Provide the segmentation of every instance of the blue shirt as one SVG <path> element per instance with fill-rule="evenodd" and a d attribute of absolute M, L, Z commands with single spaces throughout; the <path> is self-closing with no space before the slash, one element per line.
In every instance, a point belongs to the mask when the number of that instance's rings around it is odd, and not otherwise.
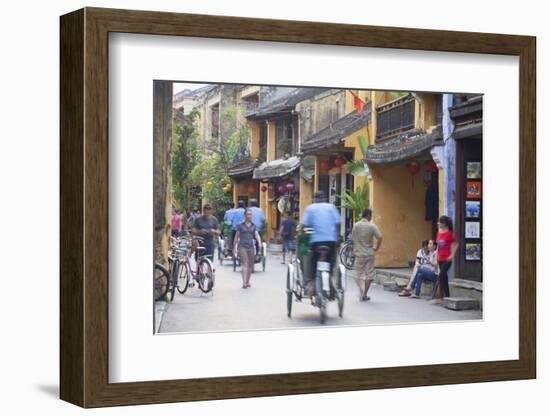
<path fill-rule="evenodd" d="M 261 233 L 263 225 L 263 221 L 265 220 L 265 217 L 262 209 L 258 207 L 250 207 L 251 213 L 252 211 L 252 216 L 251 220 L 255 225 L 257 229 L 258 232 Z"/>
<path fill-rule="evenodd" d="M 310 239 L 310 243 L 338 241 L 336 226 L 340 223 L 340 213 L 333 204 L 327 203 L 314 203 L 306 208 L 301 222 L 304 226 L 313 228 L 313 232 Z"/>
<path fill-rule="evenodd" d="M 245 209 L 243 208 L 237 208 L 233 210 L 232 223 L 232 230 L 236 230 L 237 226 L 242 222 L 244 221 L 245 217 L 244 212 L 245 214 Z"/>
<path fill-rule="evenodd" d="M 224 215 L 224 222 L 227 222 L 232 224 L 232 220 L 235 209 L 231 208 L 226 211 Z"/>

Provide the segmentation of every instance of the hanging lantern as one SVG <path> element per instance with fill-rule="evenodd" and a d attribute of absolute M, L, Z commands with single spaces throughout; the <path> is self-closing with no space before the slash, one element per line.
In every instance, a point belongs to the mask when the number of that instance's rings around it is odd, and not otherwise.
<path fill-rule="evenodd" d="M 438 168 L 435 162 L 436 161 L 430 160 L 424 162 L 424 169 L 428 172 L 432 173 L 437 171 Z"/>
<path fill-rule="evenodd" d="M 281 185 L 278 188 L 279 193 L 284 193 L 286 190 L 285 186 Z"/>
<path fill-rule="evenodd" d="M 289 191 L 292 191 L 295 187 L 296 186 L 292 183 L 290 182 L 286 185 L 286 189 Z"/>
<path fill-rule="evenodd" d="M 328 161 L 324 161 L 320 163 L 319 166 L 321 170 L 328 171 L 330 168 L 330 163 Z"/>
<path fill-rule="evenodd" d="M 255 187 L 253 182 L 250 182 L 247 188 L 248 193 L 254 193 L 256 188 Z"/>
<path fill-rule="evenodd" d="M 227 193 L 231 190 L 231 186 L 230 185 L 226 185 L 222 188 L 225 193 Z"/>
<path fill-rule="evenodd" d="M 261 187 L 261 192 L 265 193 L 268 189 L 268 187 L 264 185 Z"/>
<path fill-rule="evenodd" d="M 334 164 L 336 167 L 340 167 L 343 166 L 346 162 L 344 158 L 340 156 L 339 156 L 334 160 Z"/>
<path fill-rule="evenodd" d="M 407 163 L 406 166 L 405 166 L 410 175 L 411 175 L 412 187 L 414 187 L 414 175 L 416 175 L 420 170 L 420 164 L 417 162 L 409 162 L 411 163 Z"/>

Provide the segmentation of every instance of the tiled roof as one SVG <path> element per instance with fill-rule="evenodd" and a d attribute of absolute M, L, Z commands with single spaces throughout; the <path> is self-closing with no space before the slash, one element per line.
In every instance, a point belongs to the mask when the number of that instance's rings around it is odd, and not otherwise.
<path fill-rule="evenodd" d="M 346 115 L 330 125 L 305 139 L 301 145 L 301 151 L 306 154 L 322 149 L 327 148 L 335 144 L 337 144 L 343 139 L 351 134 L 367 125 L 371 118 L 371 114 L 370 109 L 365 109 L 362 113 L 356 110 Z"/>
<path fill-rule="evenodd" d="M 247 158 L 237 162 L 228 168 L 228 176 L 232 177 L 248 175 L 252 174 L 253 171 L 257 164 L 256 162 L 249 158 Z"/>
<path fill-rule="evenodd" d="M 253 175 L 253 179 L 264 179 L 277 178 L 282 177 L 292 172 L 300 166 L 301 162 L 300 158 L 296 156 L 293 156 L 287 159 L 279 159 L 268 162 L 261 163 L 261 165 L 254 169 Z"/>
<path fill-rule="evenodd" d="M 299 103 L 305 100 L 309 99 L 331 89 L 327 88 L 296 88 L 284 96 L 279 98 L 265 106 L 261 106 L 255 111 L 247 115 L 247 118 L 254 119 L 259 119 L 266 118 L 289 112 Z"/>
<path fill-rule="evenodd" d="M 402 134 L 395 138 L 382 141 L 368 147 L 364 160 L 368 164 L 382 164 L 402 162 L 419 156 L 433 147 L 442 143 L 441 129 L 438 125 L 432 132 L 428 134 L 417 129 L 410 130 Z"/>

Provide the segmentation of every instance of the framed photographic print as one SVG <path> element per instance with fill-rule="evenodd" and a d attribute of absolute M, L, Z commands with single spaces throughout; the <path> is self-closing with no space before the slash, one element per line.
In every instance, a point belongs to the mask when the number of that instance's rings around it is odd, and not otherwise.
<path fill-rule="evenodd" d="M 466 165 L 466 171 L 467 169 L 466 175 L 467 179 L 480 179 L 481 177 L 481 162 L 467 162 Z"/>
<path fill-rule="evenodd" d="M 480 223 L 478 222 L 467 221 L 466 223 L 465 221 L 465 238 L 470 239 L 475 239 L 480 238 Z"/>
<path fill-rule="evenodd" d="M 467 198 L 476 199 L 480 199 L 481 197 L 481 182 L 479 181 L 467 181 L 466 184 L 466 196 Z"/>
<path fill-rule="evenodd" d="M 535 41 L 534 37 L 106 9 L 86 8 L 61 17 L 61 294 L 60 393 L 62 400 L 88 407 L 328 392 L 532 378 L 536 376 L 535 321 Z M 415 303 L 383 287 L 406 285 L 412 275 L 407 264 L 420 252 L 429 257 L 441 215 L 448 217 L 461 239 L 449 292 L 438 299 L 444 307 L 447 298 L 469 296 L 471 286 L 482 287 L 483 309 L 459 311 L 431 307 L 432 318 L 425 318 L 426 298 Z M 356 284 L 348 238 L 353 227 L 369 218 L 382 231 L 384 243 L 376 255 L 376 268 Z M 354 354 L 328 354 L 368 340 L 371 353 L 359 362 Z M 403 353 L 400 340 L 414 336 L 419 341 L 414 352 Z M 176 361 L 167 351 L 201 352 Z M 506 242 L 499 237 L 504 214 L 510 229 Z M 317 209 L 330 213 L 330 222 L 319 224 Z M 484 170 L 483 223 L 481 219 L 481 162 Z M 506 265 L 499 260 L 504 249 L 510 255 Z M 507 166 L 506 176 L 499 174 L 502 164 Z M 419 297 L 427 298 L 427 283 Z M 480 241 L 463 241 L 466 234 Z"/>
<path fill-rule="evenodd" d="M 466 218 L 479 218 L 480 216 L 480 201 L 467 201 L 469 200 L 465 201 L 465 208 Z"/>
<path fill-rule="evenodd" d="M 481 244 L 479 243 L 466 243 L 465 247 L 466 251 L 466 260 L 471 261 L 480 261 L 481 259 Z"/>

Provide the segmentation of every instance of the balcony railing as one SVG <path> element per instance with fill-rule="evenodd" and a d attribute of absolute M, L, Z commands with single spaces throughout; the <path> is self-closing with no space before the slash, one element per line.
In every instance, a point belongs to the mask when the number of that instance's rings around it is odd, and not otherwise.
<path fill-rule="evenodd" d="M 259 107 L 259 103 L 258 102 L 250 101 L 246 101 L 242 100 L 244 101 L 239 102 L 239 106 L 244 110 L 245 115 L 255 112 Z"/>
<path fill-rule="evenodd" d="M 377 107 L 377 127 L 376 140 L 381 141 L 392 137 L 400 133 L 414 128 L 415 122 L 415 98 L 409 95 L 398 98 L 382 105 Z"/>

